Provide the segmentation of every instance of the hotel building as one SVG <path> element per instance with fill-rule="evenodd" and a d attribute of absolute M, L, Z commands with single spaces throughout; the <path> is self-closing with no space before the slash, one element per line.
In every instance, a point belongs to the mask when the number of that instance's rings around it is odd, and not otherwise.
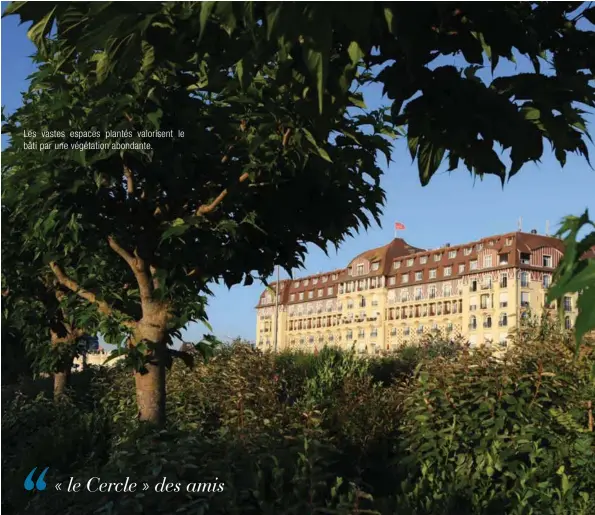
<path fill-rule="evenodd" d="M 463 335 L 472 346 L 488 343 L 505 343 L 509 332 L 526 313 L 539 314 L 546 310 L 555 312 L 557 305 L 545 305 L 546 291 L 552 280 L 552 275 L 564 251 L 563 242 L 558 238 L 519 231 L 490 237 L 465 244 L 429 250 L 414 247 L 398 237 L 386 245 L 360 254 L 344 268 L 297 279 L 280 281 L 279 295 L 275 300 L 276 283 L 262 293 L 257 308 L 256 346 L 262 350 L 273 350 L 277 325 L 277 350 L 298 349 L 315 351 L 327 345 L 349 348 L 354 345 L 358 352 L 373 354 L 395 349 L 437 329 L 447 333 Z M 564 325 L 571 329 L 576 317 L 576 295 L 563 298 Z"/>

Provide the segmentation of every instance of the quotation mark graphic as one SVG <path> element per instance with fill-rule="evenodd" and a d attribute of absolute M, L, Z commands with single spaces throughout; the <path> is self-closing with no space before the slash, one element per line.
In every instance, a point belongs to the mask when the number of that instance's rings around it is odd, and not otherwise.
<path fill-rule="evenodd" d="M 44 478 L 49 467 L 46 467 L 41 473 L 38 478 L 36 482 L 33 481 L 33 476 L 38 467 L 34 467 L 26 478 L 24 482 L 24 486 L 25 490 L 30 491 L 36 489 L 42 491 L 46 489 L 46 484 Z"/>

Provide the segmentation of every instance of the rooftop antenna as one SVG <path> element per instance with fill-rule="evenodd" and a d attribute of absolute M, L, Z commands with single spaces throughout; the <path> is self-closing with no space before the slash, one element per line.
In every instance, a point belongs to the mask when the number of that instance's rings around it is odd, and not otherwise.
<path fill-rule="evenodd" d="M 518 230 L 519 232 L 522 231 L 522 217 L 519 217 L 518 222 Z"/>
<path fill-rule="evenodd" d="M 548 236 L 550 235 L 549 228 L 550 230 L 549 224 L 549 220 L 546 220 L 545 231 L 545 235 Z"/>

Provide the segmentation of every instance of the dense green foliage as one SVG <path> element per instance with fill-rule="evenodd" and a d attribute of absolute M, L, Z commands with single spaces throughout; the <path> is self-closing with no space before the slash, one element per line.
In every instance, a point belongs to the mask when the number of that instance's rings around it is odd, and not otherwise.
<path fill-rule="evenodd" d="M 576 361 L 571 336 L 561 333 L 556 324 L 530 322 L 522 336 L 524 343 L 496 360 L 484 351 L 469 353 L 466 346 L 435 340 L 415 349 L 406 348 L 383 358 L 358 359 L 354 354 L 326 348 L 317 355 L 296 354 L 264 355 L 243 344 L 222 348 L 210 362 L 191 370 L 178 363 L 169 373 L 169 429 L 158 431 L 137 424 L 130 375 L 120 368 L 91 370 L 76 377 L 70 401 L 55 405 L 30 385 L 13 390 L 3 412 L 3 508 L 9 513 L 114 513 L 270 513 L 354 513 L 463 515 L 468 514 L 591 514 L 595 508 L 595 437 L 586 402 L 595 397 L 595 388 L 590 371 L 594 348 L 588 343 Z M 35 494 L 22 491 L 22 480 L 31 468 L 42 463 L 50 466 L 49 485 L 73 476 L 80 481 L 97 475 L 106 481 L 122 481 L 126 476 L 155 485 L 165 476 L 173 483 L 224 481 L 224 492 L 211 494 L 156 493 L 151 489 L 141 494 L 65 493 L 51 489 Z"/>

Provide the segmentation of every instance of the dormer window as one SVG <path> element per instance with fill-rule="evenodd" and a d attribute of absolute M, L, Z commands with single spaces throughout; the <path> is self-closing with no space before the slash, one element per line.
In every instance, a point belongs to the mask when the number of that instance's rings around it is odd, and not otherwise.
<path fill-rule="evenodd" d="M 306 286 L 308 286 L 309 282 L 309 280 L 307 279 L 303 281 L 303 285 Z"/>
<path fill-rule="evenodd" d="M 373 271 L 377 271 L 379 269 L 380 263 L 378 262 L 374 262 L 373 264 L 372 262 L 371 270 Z"/>
<path fill-rule="evenodd" d="M 300 282 L 298 281 L 294 283 L 294 288 L 298 288 L 300 286 Z"/>
<path fill-rule="evenodd" d="M 448 258 L 450 259 L 454 259 L 456 256 L 457 252 L 456 250 L 452 250 L 448 252 Z"/>
<path fill-rule="evenodd" d="M 322 278 L 322 282 L 325 283 L 328 281 L 328 276 L 323 276 Z"/>
<path fill-rule="evenodd" d="M 472 248 L 465 248 L 464 251 L 464 255 L 467 256 L 471 254 L 472 252 Z"/>
<path fill-rule="evenodd" d="M 364 264 L 362 263 L 363 264 L 358 264 L 356 267 L 356 274 L 359 275 L 363 275 L 364 273 Z"/>
<path fill-rule="evenodd" d="M 401 262 L 399 261 L 395 261 L 393 264 L 393 268 L 396 269 L 400 268 L 401 264 Z"/>
<path fill-rule="evenodd" d="M 414 260 L 415 259 L 411 258 L 407 260 L 407 266 L 413 266 L 414 262 Z"/>
<path fill-rule="evenodd" d="M 424 256 L 420 257 L 420 264 L 426 264 L 427 262 L 427 256 Z"/>
<path fill-rule="evenodd" d="M 314 278 L 312 282 L 314 283 L 312 284 L 317 284 L 318 282 L 318 278 Z"/>
<path fill-rule="evenodd" d="M 436 262 L 441 260 L 442 256 L 442 254 L 435 254 L 434 257 L 434 261 Z"/>

